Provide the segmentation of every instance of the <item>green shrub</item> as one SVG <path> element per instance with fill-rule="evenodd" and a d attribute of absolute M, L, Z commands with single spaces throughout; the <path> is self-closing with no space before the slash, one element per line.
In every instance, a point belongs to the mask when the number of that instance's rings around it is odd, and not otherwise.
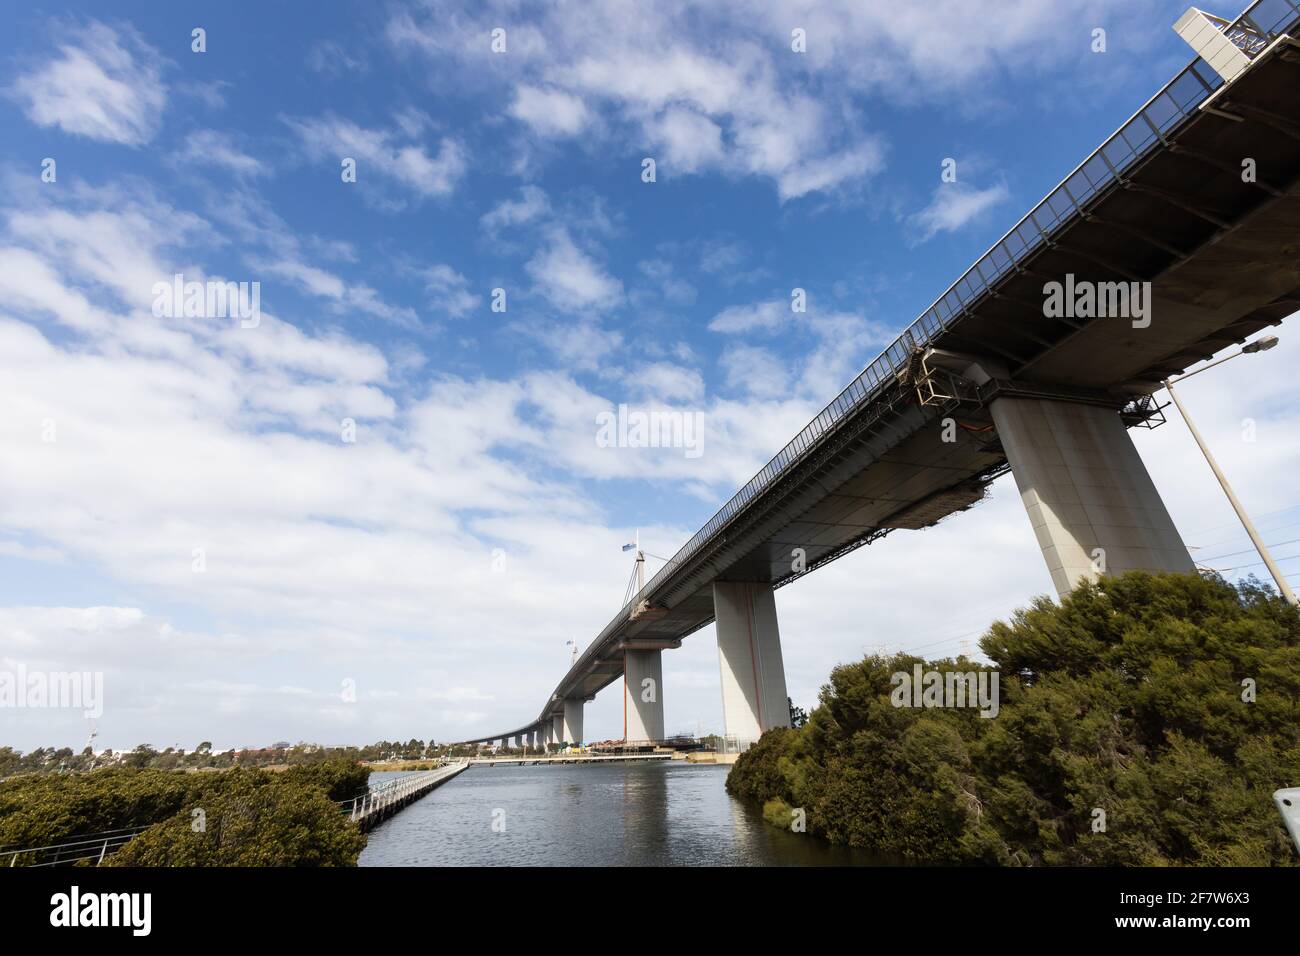
<path fill-rule="evenodd" d="M 808 830 L 829 840 L 921 861 L 947 863 L 1106 865 L 1289 865 L 1298 859 L 1271 800 L 1273 789 L 1300 784 L 1300 612 L 1255 584 L 1234 588 L 1217 578 L 1136 572 L 1078 588 L 1059 605 L 1045 598 L 992 627 L 980 645 L 1000 672 L 1000 713 L 983 719 L 975 709 L 916 709 L 892 706 L 890 676 L 921 661 L 905 654 L 835 667 L 805 728 L 769 732 L 737 761 L 726 781 L 729 792 L 760 805 L 772 800 L 806 808 Z M 924 666 L 941 671 L 976 669 L 970 661 L 942 660 Z M 1256 700 L 1244 701 L 1243 680 L 1256 687 Z"/>
<path fill-rule="evenodd" d="M 113 866 L 353 866 L 367 840 L 318 785 L 283 773 L 261 774 L 253 772 L 242 774 L 198 806 L 185 809 L 134 838 L 106 862 Z"/>
<path fill-rule="evenodd" d="M 277 772 L 246 768 L 196 773 L 142 769 L 113 768 L 73 774 L 31 774 L 0 782 L 0 846 L 25 847 L 49 846 L 96 832 L 150 826 L 110 859 L 120 865 L 353 865 L 366 840 L 335 804 L 365 791 L 369 771 L 350 760 L 333 760 Z M 206 825 L 196 833 L 194 810 L 202 810 Z"/>

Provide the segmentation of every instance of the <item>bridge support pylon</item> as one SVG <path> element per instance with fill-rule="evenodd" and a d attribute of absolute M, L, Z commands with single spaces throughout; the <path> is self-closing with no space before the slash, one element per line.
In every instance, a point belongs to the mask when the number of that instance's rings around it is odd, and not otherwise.
<path fill-rule="evenodd" d="M 774 597 L 770 584 L 714 581 L 713 590 L 725 730 L 728 737 L 735 737 L 740 747 L 745 748 L 769 728 L 790 726 L 789 707 Z"/>
<path fill-rule="evenodd" d="M 1057 592 L 1064 597 L 1082 578 L 1092 581 L 1104 574 L 1118 574 L 1131 570 L 1192 572 L 1196 568 L 1120 416 L 1112 408 L 1073 402 L 1008 396 L 995 399 L 988 407 Z"/>
<path fill-rule="evenodd" d="M 557 714 L 553 716 L 552 727 L 552 742 L 558 744 L 564 742 L 564 718 L 563 714 Z"/>
<path fill-rule="evenodd" d="M 662 653 L 661 649 L 641 650 L 626 649 L 624 653 L 624 741 L 653 741 L 660 744 L 665 738 L 663 700 Z"/>
<path fill-rule="evenodd" d="M 569 698 L 564 701 L 563 729 L 565 741 L 574 745 L 580 745 L 583 739 L 583 713 L 584 701 L 580 699 Z"/>

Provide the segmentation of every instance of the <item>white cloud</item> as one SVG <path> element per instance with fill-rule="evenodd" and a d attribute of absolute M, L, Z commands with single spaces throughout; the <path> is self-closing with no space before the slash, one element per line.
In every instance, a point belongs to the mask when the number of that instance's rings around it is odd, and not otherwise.
<path fill-rule="evenodd" d="M 725 349 L 719 359 L 719 364 L 724 374 L 726 387 L 762 399 L 777 399 L 790 394 L 789 372 L 785 364 L 775 352 L 766 348 L 744 345 L 732 345 Z"/>
<path fill-rule="evenodd" d="M 961 181 L 953 183 L 944 183 L 936 188 L 928 205 L 908 218 L 908 224 L 914 231 L 913 243 L 924 243 L 941 232 L 955 232 L 997 205 L 1007 201 L 1010 197 L 1008 188 L 1004 182 L 980 190 Z"/>
<path fill-rule="evenodd" d="M 659 285 L 659 290 L 668 302 L 677 305 L 689 305 L 695 302 L 697 290 L 688 282 L 675 275 L 672 263 L 662 259 L 640 261 L 637 266 L 641 272 Z"/>
<path fill-rule="evenodd" d="M 670 167 L 688 173 L 716 165 L 722 160 L 724 153 L 721 128 L 707 117 L 688 109 L 670 109 L 650 123 L 654 142 L 660 144 L 665 151 L 664 158 Z"/>
<path fill-rule="evenodd" d="M 439 141 L 437 153 L 432 155 L 420 143 L 404 143 L 391 131 L 365 128 L 339 117 L 328 115 L 313 119 L 285 119 L 306 147 L 320 161 L 330 160 L 337 166 L 345 158 L 354 158 L 358 163 L 357 182 L 362 183 L 372 175 L 395 180 L 424 198 L 449 195 L 467 171 L 468 159 L 465 147 L 453 137 L 445 136 Z"/>
<path fill-rule="evenodd" d="M 61 44 L 57 55 L 34 70 L 20 76 L 6 92 L 21 104 L 29 120 L 43 127 L 56 126 L 71 134 L 138 147 L 151 140 L 159 128 L 168 90 L 162 79 L 162 56 L 128 28 L 119 31 L 95 21 L 83 28 L 70 30 L 70 40 Z"/>
<path fill-rule="evenodd" d="M 468 280 L 447 264 L 436 264 L 419 271 L 425 281 L 426 291 L 430 293 L 432 303 L 452 317 L 461 318 L 478 306 L 480 297 L 470 291 Z"/>
<path fill-rule="evenodd" d="M 710 322 L 708 327 L 711 331 L 723 333 L 740 333 L 757 331 L 772 332 L 790 323 L 794 316 L 790 301 L 776 300 L 769 300 L 745 305 L 729 306 L 717 314 Z"/>
<path fill-rule="evenodd" d="M 526 270 L 536 283 L 542 295 L 557 308 L 570 312 L 593 308 L 607 308 L 617 304 L 623 299 L 623 286 L 621 281 L 607 273 L 597 261 L 575 245 L 567 230 L 561 227 L 551 227 L 545 244 L 527 263 Z"/>
<path fill-rule="evenodd" d="M 546 322 L 529 321 L 512 323 L 511 329 L 522 336 L 535 339 L 546 347 L 564 368 L 588 372 L 599 371 L 607 368 L 611 358 L 623 344 L 625 338 L 618 331 L 605 328 L 597 319 L 581 316 L 574 319 Z"/>
<path fill-rule="evenodd" d="M 235 145 L 234 134 L 223 134 L 210 129 L 192 131 L 186 138 L 184 148 L 176 155 L 178 160 L 188 164 L 223 168 L 237 175 L 257 176 L 270 171 L 264 162 L 244 152 Z"/>
<path fill-rule="evenodd" d="M 703 377 L 698 370 L 666 362 L 658 362 L 639 367 L 629 373 L 629 383 L 638 393 L 661 403 L 698 403 L 703 400 L 705 388 Z"/>
<path fill-rule="evenodd" d="M 884 168 L 884 145 L 859 106 L 865 95 L 916 104 L 958 94 L 964 102 L 995 100 L 1007 75 L 1034 77 L 1089 55 L 1076 38 L 1100 22 L 1130 47 L 1151 44 L 1150 31 L 1136 26 L 1157 0 L 1062 0 L 1049 6 L 1035 0 L 1014 0 L 995 17 L 963 0 L 941 0 L 898 7 L 880 0 L 755 0 L 709 5 L 673 0 L 649 7 L 558 0 L 522 23 L 515 3 L 501 0 L 448 14 L 393 13 L 386 37 L 401 52 L 416 51 L 444 85 L 472 70 L 479 85 L 496 89 L 505 108 L 542 137 L 585 135 L 613 140 L 615 150 L 653 146 L 667 176 L 709 173 L 769 179 L 783 202 L 816 193 L 851 192 Z M 509 56 L 483 59 L 484 38 L 495 24 L 511 21 Z M 807 54 L 793 54 L 788 43 L 793 23 L 807 30 Z"/>
<path fill-rule="evenodd" d="M 261 272 L 287 279 L 309 294 L 331 300 L 333 310 L 340 314 L 353 310 L 384 319 L 409 328 L 417 328 L 419 324 L 416 314 L 411 308 L 393 305 L 385 301 L 375 289 L 363 283 L 350 283 L 332 273 L 296 258 L 286 258 L 277 260 L 253 260 Z"/>
<path fill-rule="evenodd" d="M 560 90 L 521 85 L 515 90 L 515 97 L 509 109 L 510 115 L 520 120 L 542 136 L 551 137 L 572 136 L 582 131 L 590 121 L 589 113 L 580 97 Z"/>
<path fill-rule="evenodd" d="M 488 233 L 494 235 L 503 228 L 527 224 L 535 221 L 550 212 L 550 202 L 544 190 L 532 185 L 526 185 L 521 188 L 521 198 L 517 200 L 504 200 L 480 218 L 481 224 Z"/>
<path fill-rule="evenodd" d="M 783 169 L 777 178 L 779 195 L 781 199 L 797 198 L 812 192 L 827 190 L 842 182 L 860 180 L 883 169 L 884 165 L 883 151 L 878 142 L 868 141 L 827 156 L 807 159 Z"/>

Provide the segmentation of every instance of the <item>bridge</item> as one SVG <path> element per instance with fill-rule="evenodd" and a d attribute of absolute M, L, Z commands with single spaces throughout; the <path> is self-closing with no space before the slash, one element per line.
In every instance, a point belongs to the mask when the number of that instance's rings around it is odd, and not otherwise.
<path fill-rule="evenodd" d="M 716 622 L 726 734 L 744 744 L 789 721 L 774 589 L 898 530 L 921 530 L 982 500 L 991 481 L 1010 470 L 1059 594 L 1084 578 L 1136 569 L 1190 571 L 1195 567 L 1126 429 L 1163 421 L 1155 393 L 1164 380 L 1300 310 L 1300 45 L 1300 4 L 1287 0 L 1258 0 L 1232 22 L 1190 9 L 1174 26 L 1198 55 L 1003 236 L 698 531 L 624 606 L 577 658 L 530 721 L 514 729 L 464 741 L 540 746 L 583 741 L 583 706 L 600 690 L 623 677 L 627 739 L 664 739 L 662 653 L 710 622 Z"/>

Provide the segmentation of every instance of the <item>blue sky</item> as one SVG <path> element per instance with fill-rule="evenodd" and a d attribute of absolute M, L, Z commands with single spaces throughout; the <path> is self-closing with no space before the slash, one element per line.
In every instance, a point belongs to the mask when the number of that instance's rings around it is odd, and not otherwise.
<path fill-rule="evenodd" d="M 0 400 L 0 661 L 106 673 L 105 744 L 256 744 L 284 738 L 334 742 L 485 733 L 531 720 L 567 662 L 566 639 L 587 643 L 615 612 L 630 567 L 619 548 L 639 527 L 647 550 L 667 556 L 1009 226 L 1191 57 L 1169 27 L 1186 4 L 1140 0 L 1022 0 L 990 15 L 956 0 L 891 8 L 877 3 L 232 5 L 198 10 L 142 3 L 10 8 L 0 47 Z M 891 536 L 888 555 L 860 553 L 778 594 L 791 692 L 807 707 L 832 665 L 870 650 L 935 644 L 945 653 L 1050 584 L 1007 480 L 985 507 L 924 534 Z M 1275 525 L 1298 519 L 1284 482 L 1296 409 L 1282 377 L 1228 367 L 1197 382 L 1235 478 Z M 1186 537 L 1237 539 L 1183 435 L 1168 427 L 1139 441 Z M 151 315 L 151 286 L 175 274 L 261 283 L 261 325 Z M 717 661 L 710 628 L 665 660 L 669 730 L 718 730 Z M 597 447 L 594 416 L 621 403 L 702 416 L 704 452 Z M 77 713 L 5 715 L 4 741 L 25 747 L 85 739 Z M 589 706 L 588 736 L 621 734 L 617 688 Z M 944 620 L 919 613 L 939 588 L 955 611 Z M 790 312 L 791 289 L 807 290 L 807 313 Z M 341 181 L 342 159 L 356 159 L 357 182 Z M 488 308 L 494 288 L 506 290 L 506 313 Z M 342 419 L 356 421 L 357 441 L 340 441 Z M 1244 418 L 1258 422 L 1258 440 L 1241 440 Z M 193 29 L 206 30 L 206 52 L 191 51 Z M 806 53 L 790 49 L 794 28 L 806 31 Z M 644 158 L 656 160 L 656 182 L 641 181 Z M 492 52 L 492 29 L 505 29 L 506 51 Z M 339 684 L 351 680 L 359 700 L 340 701 Z M 57 180 L 41 181 L 44 159 L 56 160 Z M 957 182 L 939 180 L 951 157 Z"/>

